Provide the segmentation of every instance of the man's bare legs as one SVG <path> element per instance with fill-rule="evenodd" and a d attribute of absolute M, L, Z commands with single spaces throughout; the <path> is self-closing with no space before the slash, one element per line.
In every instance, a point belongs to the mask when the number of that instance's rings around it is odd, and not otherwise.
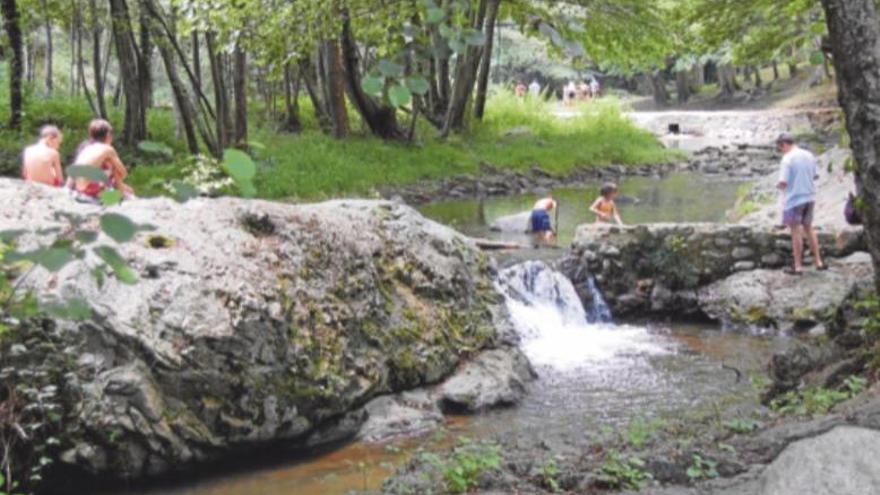
<path fill-rule="evenodd" d="M 825 266 L 823 261 L 821 257 L 818 238 L 817 234 L 815 230 L 812 226 L 804 226 L 803 229 L 809 243 L 811 252 L 815 262 L 816 268 L 822 268 Z"/>
<path fill-rule="evenodd" d="M 803 271 L 803 237 L 801 227 L 800 225 L 792 225 L 791 229 L 792 247 L 794 259 L 794 264 L 793 268 L 796 273 Z"/>

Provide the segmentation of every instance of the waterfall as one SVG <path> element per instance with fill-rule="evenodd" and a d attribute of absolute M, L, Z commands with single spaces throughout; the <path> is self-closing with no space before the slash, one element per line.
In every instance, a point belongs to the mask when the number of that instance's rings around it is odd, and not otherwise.
<path fill-rule="evenodd" d="M 592 303 L 587 315 L 587 321 L 590 323 L 611 323 L 614 319 L 611 311 L 601 292 L 596 285 L 594 277 L 590 276 L 587 280 L 586 287 L 592 298 Z"/>
<path fill-rule="evenodd" d="M 598 290 L 593 290 L 594 298 L 591 310 L 586 311 L 572 283 L 568 278 L 541 261 L 528 261 L 501 271 L 496 282 L 497 289 L 506 297 L 506 305 L 514 325 L 522 340 L 522 349 L 535 365 L 561 370 L 575 369 L 615 357 L 623 353 L 636 353 L 649 354 L 665 352 L 644 328 L 611 324 L 611 313 Z"/>

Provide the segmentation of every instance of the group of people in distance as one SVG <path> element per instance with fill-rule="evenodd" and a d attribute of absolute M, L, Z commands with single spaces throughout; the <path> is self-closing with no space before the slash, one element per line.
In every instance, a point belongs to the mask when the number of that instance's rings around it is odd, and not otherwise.
<path fill-rule="evenodd" d="M 109 122 L 102 119 L 96 119 L 89 123 L 87 140 L 79 145 L 72 164 L 79 166 L 90 166 L 100 168 L 106 176 L 106 180 L 102 181 L 91 180 L 83 177 L 69 178 L 65 179 L 59 150 L 63 141 L 63 135 L 57 126 L 50 125 L 44 126 L 40 131 L 39 141 L 25 149 L 22 156 L 22 176 L 24 180 L 40 183 L 55 187 L 68 187 L 78 200 L 88 202 L 99 202 L 99 195 L 106 190 L 117 190 L 127 197 L 133 197 L 134 190 L 124 182 L 128 172 L 112 144 L 113 130 Z"/>
<path fill-rule="evenodd" d="M 520 81 L 516 84 L 515 88 L 515 92 L 516 96 L 520 98 L 524 98 L 527 94 L 534 98 L 539 98 L 542 90 L 541 84 L 537 80 L 533 80 L 527 87 L 524 82 Z"/>
<path fill-rule="evenodd" d="M 577 101 L 586 101 L 597 98 L 601 95 L 601 87 L 599 82 L 594 78 L 587 82 L 582 80 L 576 84 L 574 81 L 569 81 L 564 88 L 563 93 L 563 102 L 568 106 L 572 106 Z"/>
<path fill-rule="evenodd" d="M 804 246 L 805 242 L 809 247 L 816 270 L 823 271 L 828 269 L 821 255 L 817 233 L 813 226 L 813 220 L 817 191 L 816 182 L 819 172 L 818 160 L 812 153 L 798 146 L 792 135 L 783 132 L 776 140 L 777 149 L 782 154 L 782 158 L 777 186 L 783 196 L 782 225 L 790 230 L 793 256 L 793 265 L 784 270 L 791 275 L 803 275 Z M 559 207 L 552 194 L 535 202 L 530 219 L 530 232 L 540 241 L 550 243 L 556 239 L 556 226 L 552 225 L 550 214 Z M 596 215 L 596 222 L 623 224 L 615 202 L 618 192 L 617 184 L 609 183 L 603 186 L 599 197 L 591 204 L 590 211 Z"/>

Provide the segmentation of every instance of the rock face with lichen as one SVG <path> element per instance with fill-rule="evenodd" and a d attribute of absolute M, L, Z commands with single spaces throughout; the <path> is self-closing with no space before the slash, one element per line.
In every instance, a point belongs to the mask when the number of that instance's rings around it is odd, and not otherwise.
<path fill-rule="evenodd" d="M 124 478 L 155 475 L 246 447 L 277 443 L 291 448 L 339 439 L 326 431 L 341 418 L 379 395 L 440 382 L 464 359 L 496 343 L 495 320 L 502 317 L 498 297 L 492 285 L 492 264 L 468 239 L 400 205 L 378 201 L 340 201 L 311 205 L 295 205 L 224 198 L 179 204 L 167 199 L 136 200 L 108 209 L 149 227 L 129 243 L 115 246 L 140 278 L 132 285 L 119 282 L 90 255 L 69 264 L 55 275 L 36 268 L 24 282 L 39 297 L 81 298 L 91 303 L 94 316 L 79 323 L 57 320 L 9 332 L 2 339 L 3 351 L 13 348 L 18 352 L 4 354 L 3 365 L 37 372 L 58 390 L 64 405 L 58 427 L 61 444 L 52 449 L 60 464 L 82 471 Z M 71 221 L 96 222 L 102 208 L 75 202 L 59 191 L 0 179 L 0 230 L 27 229 L 18 244 L 23 250 L 47 244 L 70 227 Z M 95 243 L 116 245 L 102 234 Z"/>
<path fill-rule="evenodd" d="M 691 224 L 658 224 L 620 227 L 596 224 L 579 226 L 571 252 L 561 263 L 562 270 L 575 284 L 585 304 L 589 306 L 592 301 L 589 279 L 593 278 L 617 316 L 639 316 L 648 314 L 703 315 L 730 323 L 771 327 L 787 330 L 798 327 L 806 331 L 819 324 L 825 316 L 838 308 L 863 285 L 870 282 L 873 271 L 866 253 L 852 254 L 865 247 L 860 232 L 850 235 L 834 235 L 823 232 L 819 235 L 822 250 L 832 268 L 829 272 L 811 273 L 799 278 L 784 274 L 781 268 L 791 263 L 790 238 L 786 232 L 769 227 L 732 224 L 695 223 Z"/>

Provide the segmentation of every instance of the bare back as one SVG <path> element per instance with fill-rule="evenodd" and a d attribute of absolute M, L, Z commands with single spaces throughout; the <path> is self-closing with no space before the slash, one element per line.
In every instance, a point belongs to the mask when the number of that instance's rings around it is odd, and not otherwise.
<path fill-rule="evenodd" d="M 88 144 L 81 148 L 74 162 L 75 165 L 85 165 L 97 167 L 105 170 L 108 174 L 109 182 L 115 187 L 123 190 L 122 182 L 127 175 L 127 171 L 118 156 L 114 148 L 110 145 L 98 142 Z M 76 190 L 83 192 L 88 188 L 90 182 L 86 179 L 78 178 L 75 183 Z"/>
<path fill-rule="evenodd" d="M 61 168 L 61 164 L 60 155 L 58 151 L 41 142 L 26 148 L 23 153 L 22 170 L 22 175 L 25 180 L 41 183 L 53 186 L 60 186 L 63 181 L 63 172 Z"/>

